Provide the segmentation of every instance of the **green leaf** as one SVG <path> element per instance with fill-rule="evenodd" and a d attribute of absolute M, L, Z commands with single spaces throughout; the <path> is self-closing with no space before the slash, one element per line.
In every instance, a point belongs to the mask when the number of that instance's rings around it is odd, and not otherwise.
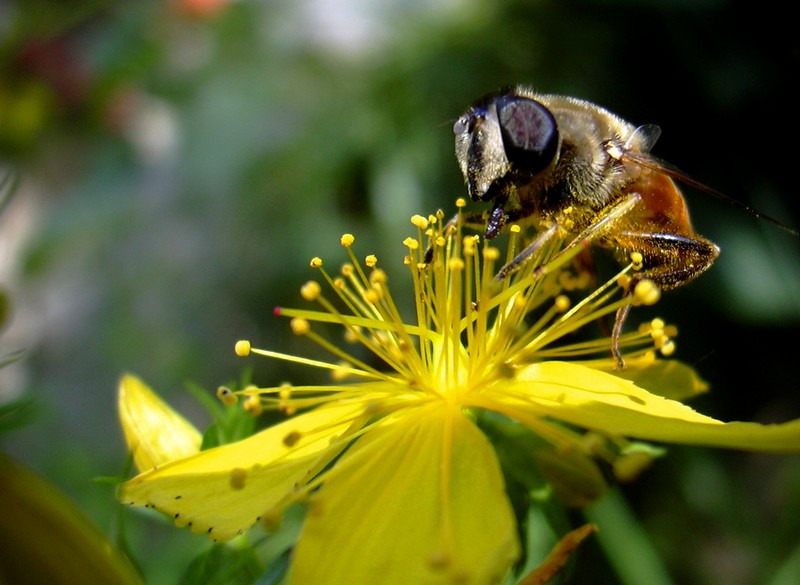
<path fill-rule="evenodd" d="M 207 585 L 249 585 L 255 583 L 264 570 L 252 548 L 236 548 L 223 544 L 218 544 L 212 546 L 206 551 L 192 560 L 179 581 L 179 585 L 193 585 L 200 583 Z"/>
<path fill-rule="evenodd" d="M 287 573 L 289 565 L 292 549 L 290 548 L 284 551 L 281 555 L 268 565 L 264 573 L 258 581 L 257 585 L 279 585 L 283 580 Z"/>
<path fill-rule="evenodd" d="M 214 421 L 204 433 L 201 448 L 203 450 L 237 441 L 251 436 L 256 430 L 256 418 L 245 410 L 240 403 L 229 406 L 224 405 L 214 394 L 194 383 L 187 383 L 187 391 L 199 401 L 213 417 Z M 248 384 L 249 374 L 245 373 L 238 384 L 227 385 L 233 390 L 239 387 L 243 387 Z"/>
<path fill-rule="evenodd" d="M 672 585 L 673 582 L 649 537 L 636 518 L 619 491 L 611 490 L 595 504 L 586 509 L 586 517 L 599 527 L 597 538 L 601 546 L 623 585 Z"/>

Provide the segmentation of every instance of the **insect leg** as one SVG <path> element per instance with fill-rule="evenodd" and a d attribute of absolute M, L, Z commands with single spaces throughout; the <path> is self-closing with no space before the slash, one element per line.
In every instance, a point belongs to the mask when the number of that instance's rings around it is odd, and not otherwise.
<path fill-rule="evenodd" d="M 625 295 L 630 296 L 638 282 L 644 279 L 652 280 L 663 290 L 674 288 L 688 282 L 709 268 L 719 255 L 719 248 L 711 242 L 698 236 L 686 236 L 667 233 L 655 233 L 624 231 L 615 235 L 614 240 L 619 249 L 630 253 L 637 252 L 642 254 L 642 268 L 633 273 Z M 617 362 L 617 369 L 624 368 L 624 361 L 618 346 L 623 324 L 632 305 L 628 304 L 620 308 L 617 312 L 612 334 L 612 352 Z"/>
<path fill-rule="evenodd" d="M 547 229 L 538 235 L 536 239 L 527 246 L 510 261 L 501 268 L 495 276 L 496 281 L 502 280 L 522 267 L 534 254 L 538 250 L 552 239 L 558 233 L 559 227 L 554 223 Z M 559 256 L 565 249 L 556 254 L 553 259 Z"/>
<path fill-rule="evenodd" d="M 467 226 L 482 227 L 485 223 L 485 217 L 483 213 L 472 213 L 468 214 L 455 214 L 445 225 L 442 231 L 443 234 L 447 234 L 456 229 L 460 216 L 463 224 Z M 425 250 L 424 261 L 426 264 L 430 264 L 433 259 L 433 253 L 434 249 L 432 244 Z"/>
<path fill-rule="evenodd" d="M 617 310 L 615 318 L 615 322 L 612 331 L 612 354 L 616 362 L 616 369 L 621 370 L 624 368 L 625 364 L 619 345 L 620 337 L 622 333 L 622 327 L 630 311 L 631 303 L 629 302 L 624 305 Z M 626 296 L 630 296 L 632 288 L 626 292 Z"/>
<path fill-rule="evenodd" d="M 719 255 L 719 248 L 711 242 L 697 235 L 687 236 L 668 233 L 653 233 L 629 231 L 616 233 L 613 239 L 620 250 L 628 252 L 638 252 L 642 254 L 642 268 L 634 273 L 632 285 L 643 279 L 651 279 L 664 290 L 674 288 L 690 281 L 709 268 Z"/>
<path fill-rule="evenodd" d="M 550 262 L 556 261 L 566 253 L 572 253 L 577 246 L 585 247 L 600 237 L 615 222 L 624 217 L 635 205 L 641 201 L 641 197 L 636 193 L 631 193 L 624 199 L 599 216 L 599 218 L 581 232 L 551 258 Z M 541 234 L 515 257 L 500 269 L 495 278 L 501 280 L 520 269 L 534 254 L 538 249 L 558 233 L 559 229 L 558 222 L 554 224 Z M 538 267 L 533 276 L 538 278 L 545 267 Z"/>

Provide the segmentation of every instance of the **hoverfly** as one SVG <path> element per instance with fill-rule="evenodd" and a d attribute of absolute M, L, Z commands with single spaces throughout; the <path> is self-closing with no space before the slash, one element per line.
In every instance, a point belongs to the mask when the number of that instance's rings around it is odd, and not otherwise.
<path fill-rule="evenodd" d="M 682 286 L 709 268 L 719 255 L 719 247 L 694 231 L 684 199 L 673 178 L 724 199 L 790 231 L 786 226 L 686 177 L 649 154 L 661 131 L 654 125 L 636 127 L 598 105 L 571 97 L 541 94 L 522 86 L 486 96 L 470 106 L 454 125 L 456 155 L 471 199 L 491 203 L 485 230 L 487 240 L 496 237 L 508 222 L 530 219 L 552 226 L 497 273 L 500 280 L 517 269 L 550 237 L 565 229 L 572 239 L 568 249 L 582 242 L 614 250 L 619 259 L 627 262 L 632 252 L 642 253 L 642 269 L 635 273 L 627 290 L 629 295 L 638 280 L 651 279 L 664 290 Z M 617 344 L 630 304 L 618 311 L 612 334 L 612 351 L 620 368 L 623 364 Z M 557 225 L 564 209 L 570 209 L 570 225 Z"/>

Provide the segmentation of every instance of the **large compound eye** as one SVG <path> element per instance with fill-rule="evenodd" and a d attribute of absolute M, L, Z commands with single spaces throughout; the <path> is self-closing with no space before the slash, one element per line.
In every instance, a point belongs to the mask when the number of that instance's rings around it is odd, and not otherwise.
<path fill-rule="evenodd" d="M 533 175 L 547 168 L 553 160 L 558 150 L 559 137 L 556 120 L 548 109 L 540 103 L 531 99 L 517 96 L 505 96 L 497 99 L 496 104 L 507 159 L 519 170 L 524 170 Z"/>

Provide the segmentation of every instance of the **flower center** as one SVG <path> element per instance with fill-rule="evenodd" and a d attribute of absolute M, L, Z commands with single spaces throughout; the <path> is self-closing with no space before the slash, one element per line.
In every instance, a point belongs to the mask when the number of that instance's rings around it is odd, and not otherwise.
<path fill-rule="evenodd" d="M 251 350 L 268 356 L 332 370 L 337 380 L 349 379 L 353 383 L 322 389 L 318 386 L 292 389 L 291 398 L 285 400 L 286 389 L 262 389 L 282 410 L 308 408 L 324 402 L 369 394 L 373 416 L 380 416 L 417 401 L 442 400 L 460 409 L 479 402 L 475 396 L 511 382 L 520 368 L 547 359 L 592 359 L 610 362 L 611 345 L 607 336 L 588 340 L 578 337 L 588 324 L 599 322 L 632 303 L 650 304 L 658 300 L 658 288 L 647 280 L 639 281 L 635 295 L 625 295 L 627 273 L 641 267 L 641 258 L 634 257 L 622 271 L 589 294 L 581 293 L 593 282 L 593 276 L 576 261 L 586 248 L 566 245 L 548 226 L 539 226 L 550 233 L 537 248 L 520 241 L 521 229 L 514 225 L 495 241 L 507 241 L 505 254 L 478 235 L 465 233 L 465 221 L 460 213 L 447 223 L 441 211 L 429 217 L 415 216 L 410 219 L 418 234 L 403 241 L 409 254 L 403 259 L 413 281 L 414 319 L 403 319 L 392 296 L 387 275 L 373 254 L 360 261 L 353 251 L 355 237 L 346 233 L 340 240 L 349 257 L 337 276 L 330 275 L 318 257 L 310 262 L 328 286 L 312 280 L 301 287 L 302 298 L 319 306 L 321 310 L 277 308 L 276 314 L 291 318 L 291 330 L 314 341 L 340 360 L 334 364 L 263 350 Z M 664 353 L 672 352 L 674 332 L 660 323 L 620 336 L 619 345 L 631 359 L 657 348 Z M 326 323 L 342 326 L 346 339 L 368 350 L 365 356 L 330 341 L 317 330 Z M 519 243 L 533 251 L 524 262 L 517 263 Z"/>

